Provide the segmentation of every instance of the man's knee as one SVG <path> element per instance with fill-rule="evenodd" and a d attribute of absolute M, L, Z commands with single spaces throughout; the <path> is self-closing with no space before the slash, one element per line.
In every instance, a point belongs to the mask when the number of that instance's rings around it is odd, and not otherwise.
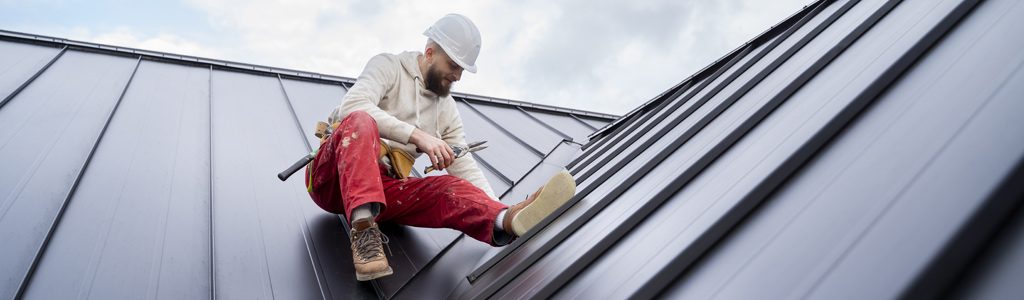
<path fill-rule="evenodd" d="M 335 130 L 335 134 L 341 133 L 346 135 L 350 135 L 354 133 L 358 134 L 360 136 L 368 136 L 372 135 L 376 137 L 378 129 L 376 121 L 371 115 L 364 111 L 353 111 L 346 116 L 342 121 L 339 127 Z"/>
<path fill-rule="evenodd" d="M 375 125 L 377 124 L 370 114 L 364 111 L 358 110 L 357 111 L 353 111 L 348 114 L 342 121 L 342 123 L 361 123 L 359 124 L 367 123 L 371 123 Z"/>

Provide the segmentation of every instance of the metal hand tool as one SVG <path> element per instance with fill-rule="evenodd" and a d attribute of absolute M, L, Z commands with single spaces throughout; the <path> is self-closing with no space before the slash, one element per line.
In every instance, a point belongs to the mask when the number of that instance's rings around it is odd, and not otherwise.
<path fill-rule="evenodd" d="M 484 145 L 488 141 L 480 141 L 471 143 L 465 146 L 457 145 L 452 145 L 451 147 L 456 157 L 452 160 L 460 158 L 472 152 L 476 152 L 487 148 L 488 146 Z M 424 169 L 424 175 L 435 170 L 433 166 L 429 166 Z"/>

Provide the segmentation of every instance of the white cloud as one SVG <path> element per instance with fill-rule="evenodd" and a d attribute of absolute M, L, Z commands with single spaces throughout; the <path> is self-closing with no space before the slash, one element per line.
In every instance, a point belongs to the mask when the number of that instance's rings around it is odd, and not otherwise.
<path fill-rule="evenodd" d="M 211 58 L 220 58 L 225 56 L 220 50 L 202 45 L 199 43 L 174 34 L 165 33 L 161 33 L 154 35 L 147 35 L 136 32 L 131 29 L 124 27 L 117 28 L 109 32 L 95 33 L 88 29 L 83 27 L 78 27 L 67 30 L 66 37 L 73 40 L 80 40 L 109 45 L 172 53 L 177 54 Z"/>

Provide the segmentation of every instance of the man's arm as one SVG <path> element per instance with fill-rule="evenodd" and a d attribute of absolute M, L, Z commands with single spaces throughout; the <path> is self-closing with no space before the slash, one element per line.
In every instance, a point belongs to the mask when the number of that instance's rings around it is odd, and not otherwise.
<path fill-rule="evenodd" d="M 399 69 L 394 58 L 383 53 L 370 59 L 356 82 L 348 91 L 344 97 L 342 104 L 334 109 L 329 118 L 329 123 L 339 122 L 352 111 L 364 111 L 371 115 L 377 123 L 380 133 L 383 138 L 403 143 L 409 143 L 409 139 L 415 128 L 414 126 L 398 119 L 379 108 L 379 104 L 387 92 L 397 81 Z"/>

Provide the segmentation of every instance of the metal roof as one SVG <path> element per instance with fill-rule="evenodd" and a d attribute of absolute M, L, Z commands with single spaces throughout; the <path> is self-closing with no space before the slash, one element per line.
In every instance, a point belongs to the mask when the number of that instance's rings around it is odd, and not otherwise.
<path fill-rule="evenodd" d="M 603 116 L 460 95 L 459 106 L 470 135 L 485 137 L 506 150 L 480 152 L 477 157 L 504 202 L 516 203 L 564 165 L 577 177 L 578 195 L 514 244 L 496 249 L 452 231 L 388 225 L 395 275 L 363 285 L 353 281 L 348 245 L 338 219 L 312 205 L 297 179 L 282 185 L 270 177 L 311 144 L 308 127 L 336 102 L 351 79 L 326 79 L 210 63 L 183 66 L 185 60 L 132 56 L 59 42 L 36 47 L 23 37 L 7 35 L 0 50 L 0 94 L 20 91 L 0 109 L 1 205 L 3 297 L 22 292 L 31 298 L 130 297 L 432 298 L 793 298 L 854 299 L 959 297 L 989 299 L 1017 298 L 1024 290 L 1018 282 L 1024 272 L 1024 129 L 1019 120 L 1024 111 L 1024 0 L 818 0 L 613 123 Z"/>
<path fill-rule="evenodd" d="M 930 298 L 944 294 L 1011 299 L 1024 292 L 1017 282 L 1024 268 L 1020 201 L 1024 196 L 1024 130 L 1017 117 L 1024 112 L 1024 50 L 1024 5 L 1019 1 L 817 1 L 668 91 L 594 134 L 581 153 L 562 158 L 578 180 L 578 195 L 527 235 L 505 248 L 488 248 L 462 238 L 423 275 L 424 284 L 413 282 L 397 295 L 460 298 L 584 298 L 760 299 L 797 298 L 843 299 Z M 465 279 L 445 280 L 447 274 L 467 274 Z M 471 267 L 465 266 L 466 257 L 482 257 Z M 542 180 L 544 176 L 527 175 L 529 180 Z"/>
<path fill-rule="evenodd" d="M 0 298 L 20 297 L 38 299 L 71 298 L 343 298 L 386 297 L 403 286 L 460 234 L 451 230 L 387 226 L 396 275 L 369 283 L 355 282 L 345 227 L 337 216 L 320 210 L 308 197 L 300 175 L 280 183 L 274 175 L 317 144 L 311 127 L 337 105 L 354 79 L 96 44 L 5 31 L 0 33 L 0 148 L 0 240 L 4 241 L 0 258 Z M 460 93 L 455 95 L 470 139 L 487 139 L 491 147 L 476 157 L 497 193 L 505 193 L 561 141 L 584 142 L 589 134 L 615 117 L 605 114 Z"/>

